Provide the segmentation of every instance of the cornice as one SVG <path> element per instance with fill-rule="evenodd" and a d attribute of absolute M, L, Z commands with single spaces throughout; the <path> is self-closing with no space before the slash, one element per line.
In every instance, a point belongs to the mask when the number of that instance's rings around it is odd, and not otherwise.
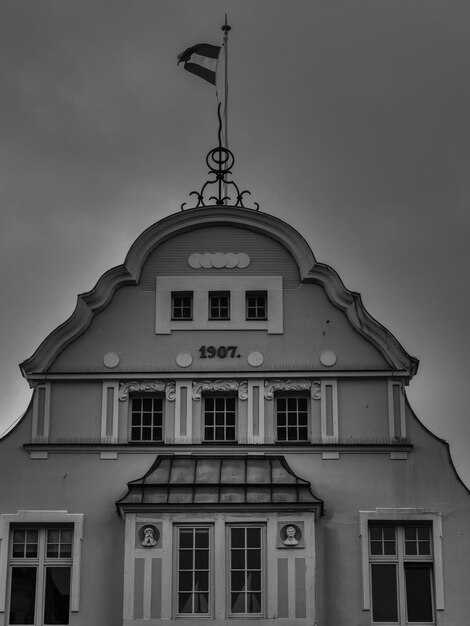
<path fill-rule="evenodd" d="M 61 351 L 84 332 L 90 324 L 95 314 L 102 310 L 111 300 L 116 290 L 124 286 L 137 284 L 145 261 L 154 248 L 178 234 L 207 226 L 224 225 L 248 229 L 269 237 L 283 245 L 293 257 L 299 268 L 301 281 L 317 283 L 324 288 L 331 302 L 346 314 L 352 326 L 375 346 L 393 369 L 405 370 L 410 378 L 417 372 L 418 360 L 408 355 L 397 339 L 367 312 L 358 293 L 348 291 L 336 272 L 328 266 L 317 262 L 307 242 L 294 228 L 278 218 L 259 211 L 225 206 L 221 207 L 215 206 L 184 211 L 168 216 L 150 227 L 140 235 L 131 247 L 123 264 L 111 269 L 102 276 L 92 290 L 78 296 L 77 305 L 71 317 L 56 329 L 43 341 L 34 354 L 20 365 L 23 375 L 31 382 L 30 375 L 46 372 Z"/>

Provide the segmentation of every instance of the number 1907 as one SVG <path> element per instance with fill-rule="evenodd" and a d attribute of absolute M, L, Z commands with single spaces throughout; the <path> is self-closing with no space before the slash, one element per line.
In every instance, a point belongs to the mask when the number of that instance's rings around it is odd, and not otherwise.
<path fill-rule="evenodd" d="M 237 352 L 237 346 L 220 346 L 216 347 L 212 346 L 206 346 L 202 345 L 199 349 L 200 357 L 201 359 L 218 357 L 219 358 L 224 358 L 228 357 L 230 358 L 241 357 Z"/>

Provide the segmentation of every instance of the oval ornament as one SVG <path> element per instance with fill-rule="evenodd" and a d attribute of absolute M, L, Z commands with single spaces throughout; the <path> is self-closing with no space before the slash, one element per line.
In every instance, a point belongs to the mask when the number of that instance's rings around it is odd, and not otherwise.
<path fill-rule="evenodd" d="M 118 366 L 120 362 L 120 358 L 116 353 L 112 352 L 109 352 L 104 355 L 103 360 L 104 365 L 108 368 L 112 369 Z"/>
<path fill-rule="evenodd" d="M 336 354 L 333 351 L 327 350 L 321 353 L 320 357 L 320 361 L 324 366 L 329 367 L 333 366 L 336 362 L 337 358 Z"/>
<path fill-rule="evenodd" d="M 263 355 L 259 352 L 258 351 L 254 351 L 250 353 L 249 354 L 247 358 L 248 364 L 252 366 L 253 367 L 257 367 L 261 366 L 264 360 L 264 359 Z"/>
<path fill-rule="evenodd" d="M 178 353 L 176 357 L 176 361 L 177 365 L 183 368 L 189 367 L 192 363 L 192 357 L 190 353 L 184 352 L 180 352 L 182 353 Z"/>

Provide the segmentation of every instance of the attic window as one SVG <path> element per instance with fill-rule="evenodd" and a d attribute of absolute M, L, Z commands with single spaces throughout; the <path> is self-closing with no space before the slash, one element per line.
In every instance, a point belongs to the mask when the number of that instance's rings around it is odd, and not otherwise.
<path fill-rule="evenodd" d="M 171 297 L 171 310 L 172 320 L 193 320 L 193 292 L 172 292 Z"/>
<path fill-rule="evenodd" d="M 267 320 L 267 291 L 261 291 L 259 292 L 255 291 L 246 291 L 246 320 Z"/>
<path fill-rule="evenodd" d="M 209 320 L 230 320 L 230 292 L 209 292 Z"/>

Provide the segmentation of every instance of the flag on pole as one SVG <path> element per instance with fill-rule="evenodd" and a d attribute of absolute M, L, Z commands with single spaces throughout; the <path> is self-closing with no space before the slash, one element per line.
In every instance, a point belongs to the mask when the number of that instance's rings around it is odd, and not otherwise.
<path fill-rule="evenodd" d="M 184 62 L 184 69 L 202 78 L 215 86 L 216 82 L 216 76 L 217 62 L 221 47 L 205 43 L 194 45 L 178 55 L 178 65 Z"/>

